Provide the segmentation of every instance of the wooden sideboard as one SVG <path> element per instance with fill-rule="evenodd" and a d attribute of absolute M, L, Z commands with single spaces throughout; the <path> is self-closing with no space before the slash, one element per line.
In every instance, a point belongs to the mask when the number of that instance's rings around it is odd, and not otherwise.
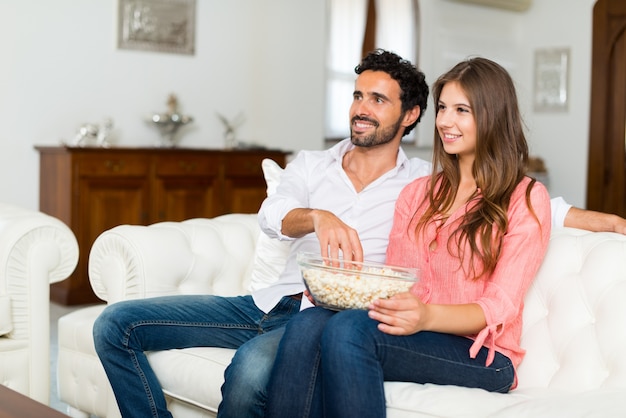
<path fill-rule="evenodd" d="M 40 210 L 64 221 L 75 232 L 80 251 L 78 266 L 70 279 L 51 285 L 51 300 L 64 305 L 74 305 L 101 302 L 92 291 L 87 275 L 88 255 L 94 240 L 104 231 L 120 224 L 137 224 L 146 225 L 163 221 L 178 221 L 200 217 L 213 217 L 228 213 L 256 213 L 266 195 L 266 187 L 260 163 L 265 158 L 271 158 L 284 167 L 289 152 L 272 150 L 215 150 L 180 148 L 84 148 L 60 146 L 37 146 L 40 156 Z"/>

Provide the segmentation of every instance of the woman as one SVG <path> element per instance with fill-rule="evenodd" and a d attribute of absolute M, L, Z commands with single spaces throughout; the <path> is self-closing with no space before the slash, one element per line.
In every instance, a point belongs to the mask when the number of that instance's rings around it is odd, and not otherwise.
<path fill-rule="evenodd" d="M 550 201 L 544 186 L 525 176 L 528 152 L 513 82 L 504 68 L 485 58 L 473 58 L 458 64 L 434 83 L 433 94 L 437 113 L 433 159 L 435 170 L 431 176 L 414 181 L 403 190 L 398 199 L 387 254 L 387 264 L 417 267 L 421 270 L 421 278 L 410 291 L 386 300 L 374 300 L 368 311 L 348 310 L 336 313 L 320 308 L 307 309 L 291 320 L 282 339 L 269 388 L 268 416 L 357 417 L 385 417 L 384 381 L 402 381 L 471 387 L 504 393 L 517 386 L 515 371 L 525 353 L 519 345 L 524 296 L 544 257 L 550 234 Z"/>

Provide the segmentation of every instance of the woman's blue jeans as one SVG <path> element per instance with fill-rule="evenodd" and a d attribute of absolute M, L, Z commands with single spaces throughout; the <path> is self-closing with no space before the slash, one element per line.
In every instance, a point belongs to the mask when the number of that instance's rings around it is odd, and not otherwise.
<path fill-rule="evenodd" d="M 483 347 L 475 359 L 469 358 L 469 349 L 473 341 L 464 337 L 432 332 L 421 332 L 408 336 L 393 336 L 380 332 L 377 328 L 377 322 L 369 318 L 366 310 L 347 310 L 336 313 L 322 308 L 310 308 L 299 313 L 287 325 L 277 353 L 268 389 L 267 417 L 299 418 L 304 417 L 380 418 L 386 416 L 386 408 L 383 381 L 398 381 L 452 385 L 484 389 L 489 391 L 507 393 L 514 381 L 514 367 L 506 356 L 496 352 L 495 360 L 489 367 L 485 366 L 487 349 Z"/>
<path fill-rule="evenodd" d="M 230 373 L 242 382 L 247 382 L 253 386 L 240 387 L 235 380 L 222 388 L 224 400 L 220 408 L 220 417 L 263 416 L 264 406 L 258 399 L 259 394 L 252 391 L 250 387 L 265 388 L 277 344 L 287 321 L 299 311 L 300 301 L 285 296 L 270 313 L 266 314 L 257 308 L 251 296 L 223 297 L 208 295 L 186 295 L 153 298 L 119 302 L 108 306 L 94 323 L 93 333 L 96 350 L 110 381 L 123 417 L 171 417 L 159 382 L 147 360 L 145 352 L 172 349 L 205 346 L 237 349 L 250 343 L 251 347 L 242 358 L 257 365 L 253 369 L 236 363 L 237 355 L 232 366 L 238 373 Z M 251 373 L 249 379 L 240 373 Z M 259 410 L 249 411 L 257 405 Z"/>

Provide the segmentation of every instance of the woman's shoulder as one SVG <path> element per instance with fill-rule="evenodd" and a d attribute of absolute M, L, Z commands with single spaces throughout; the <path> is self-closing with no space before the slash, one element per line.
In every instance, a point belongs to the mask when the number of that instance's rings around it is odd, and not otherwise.
<path fill-rule="evenodd" d="M 525 176 L 519 184 L 518 184 L 511 197 L 510 206 L 510 210 L 516 211 L 516 208 L 527 208 L 527 203 L 529 200 L 531 205 L 534 209 L 545 208 L 550 209 L 550 197 L 546 187 L 541 183 L 537 181 L 532 184 L 532 189 L 528 190 L 532 180 L 530 177 Z"/>
<path fill-rule="evenodd" d="M 549 201 L 549 194 L 545 185 L 539 181 L 535 181 L 533 185 L 532 184 L 531 196 L 535 196 L 539 197 L 544 196 L 548 197 Z M 517 186 L 514 193 L 520 195 L 525 195 L 528 188 L 533 179 L 525 175 L 524 177 Z"/>
<path fill-rule="evenodd" d="M 426 190 L 430 182 L 430 176 L 424 176 L 416 179 L 407 184 L 403 189 L 402 194 L 407 194 L 414 195 L 417 193 L 421 193 Z"/>

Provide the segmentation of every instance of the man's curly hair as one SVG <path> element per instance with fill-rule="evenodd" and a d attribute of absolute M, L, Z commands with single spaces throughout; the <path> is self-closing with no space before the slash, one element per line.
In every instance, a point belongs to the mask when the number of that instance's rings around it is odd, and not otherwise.
<path fill-rule="evenodd" d="M 360 74 L 366 70 L 377 71 L 382 71 L 390 75 L 390 77 L 398 82 L 401 90 L 402 111 L 405 112 L 416 106 L 420 107 L 420 114 L 416 121 L 411 125 L 405 128 L 404 135 L 407 135 L 418 123 L 426 110 L 429 91 L 429 88 L 426 82 L 424 73 L 420 71 L 409 61 L 392 52 L 381 49 L 376 49 L 363 58 L 360 64 L 355 67 L 355 73 Z"/>

